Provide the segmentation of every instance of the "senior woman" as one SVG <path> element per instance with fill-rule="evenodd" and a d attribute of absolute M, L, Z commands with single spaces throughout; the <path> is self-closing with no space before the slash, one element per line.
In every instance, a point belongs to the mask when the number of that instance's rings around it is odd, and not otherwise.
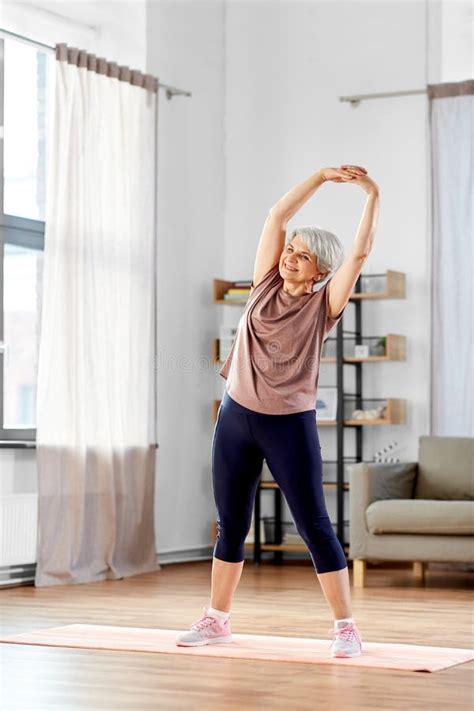
<path fill-rule="evenodd" d="M 230 613 L 233 596 L 240 580 L 244 562 L 244 542 L 250 528 L 253 506 L 264 458 L 286 500 L 298 531 L 307 546 L 326 600 L 334 616 L 331 649 L 332 656 L 359 656 L 362 648 L 360 633 L 352 616 L 349 577 L 346 557 L 329 518 L 323 493 L 321 449 L 316 423 L 316 403 L 320 358 L 323 342 L 342 315 L 373 244 L 379 208 L 379 189 L 364 168 L 355 164 L 321 169 L 286 193 L 269 211 L 258 245 L 250 294 L 229 354 L 220 371 L 226 382 L 226 389 L 218 413 L 212 444 L 213 491 L 218 517 L 218 533 L 213 556 L 210 605 L 205 607 L 203 616 L 191 625 L 191 629 L 176 639 L 176 645 L 189 646 L 231 642 Z M 368 195 L 352 249 L 344 261 L 342 244 L 334 234 L 318 227 L 308 226 L 294 229 L 286 240 L 286 224 L 318 188 L 327 181 L 356 184 Z"/>

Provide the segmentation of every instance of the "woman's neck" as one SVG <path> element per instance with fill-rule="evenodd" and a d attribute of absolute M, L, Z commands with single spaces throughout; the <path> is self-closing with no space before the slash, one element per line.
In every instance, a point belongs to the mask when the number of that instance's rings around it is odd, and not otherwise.
<path fill-rule="evenodd" d="M 308 293 L 312 293 L 313 289 L 313 282 L 304 282 L 300 284 L 295 284 L 284 279 L 282 287 L 284 292 L 296 297 L 296 296 L 300 296 Z"/>

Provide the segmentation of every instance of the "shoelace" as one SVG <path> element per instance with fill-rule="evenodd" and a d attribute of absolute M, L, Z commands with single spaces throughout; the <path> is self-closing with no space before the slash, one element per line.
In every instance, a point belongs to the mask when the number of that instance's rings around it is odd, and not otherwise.
<path fill-rule="evenodd" d="M 361 643 L 361 638 L 355 626 L 351 624 L 347 624 L 336 630 L 332 628 L 328 631 L 332 633 L 333 639 L 334 640 L 337 638 L 341 638 L 345 641 L 356 641 Z"/>
<path fill-rule="evenodd" d="M 214 617 L 210 616 L 204 616 L 190 626 L 196 630 L 200 630 L 214 623 L 216 620 Z"/>

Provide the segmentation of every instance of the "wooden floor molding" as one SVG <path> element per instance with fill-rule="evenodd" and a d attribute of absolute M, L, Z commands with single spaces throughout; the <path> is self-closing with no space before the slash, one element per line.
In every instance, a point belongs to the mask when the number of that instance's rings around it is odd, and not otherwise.
<path fill-rule="evenodd" d="M 150 654 L 109 652 L 2 644 L 2 708 L 28 711 L 82 709 L 167 710 L 213 711 L 267 709 L 340 711 L 409 709 L 413 711 L 436 708 L 444 704 L 457 711 L 472 710 L 474 662 L 431 674 L 304 664 Z M 51 626 L 77 623 L 185 629 L 201 615 L 203 606 L 209 602 L 211 561 L 165 565 L 161 571 L 121 580 L 82 585 L 8 588 L 0 591 L 3 633 L 11 634 Z M 367 587 L 353 587 L 353 613 L 364 640 L 460 647 L 473 647 L 472 571 L 425 569 L 422 579 L 414 575 L 413 566 L 376 566 L 367 565 Z M 259 567 L 247 560 L 232 608 L 232 630 L 240 633 L 327 637 L 329 645 L 332 617 L 311 564 L 292 561 L 279 566 L 267 561 Z"/>

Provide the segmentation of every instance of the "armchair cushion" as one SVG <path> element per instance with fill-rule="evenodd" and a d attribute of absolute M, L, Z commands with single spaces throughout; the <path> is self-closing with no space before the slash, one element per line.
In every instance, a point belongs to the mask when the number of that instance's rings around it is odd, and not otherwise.
<path fill-rule="evenodd" d="M 466 501 L 439 501 L 414 499 L 408 500 L 376 501 L 369 505 L 365 513 L 367 529 L 372 534 L 400 533 L 430 535 L 474 535 L 474 502 Z"/>
<path fill-rule="evenodd" d="M 417 478 L 418 468 L 416 463 L 399 462 L 401 463 L 376 463 L 373 495 L 377 500 L 392 499 L 412 499 Z"/>
<path fill-rule="evenodd" d="M 414 495 L 416 499 L 459 500 L 474 500 L 474 438 L 470 437 L 436 436 L 419 436 L 419 471 Z"/>

